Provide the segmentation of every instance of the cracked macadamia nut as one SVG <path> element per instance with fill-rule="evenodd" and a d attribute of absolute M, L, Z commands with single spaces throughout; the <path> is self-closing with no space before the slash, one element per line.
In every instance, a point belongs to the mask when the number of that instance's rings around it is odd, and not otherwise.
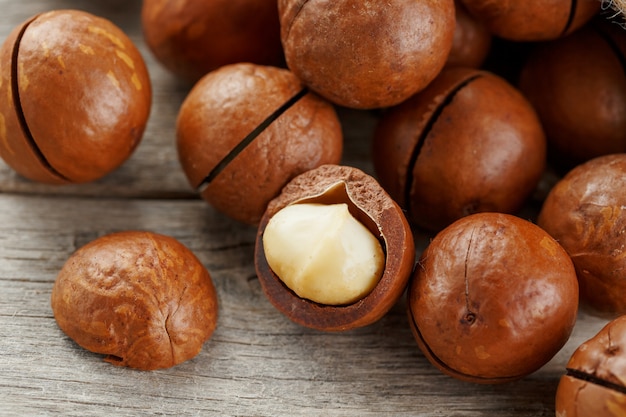
<path fill-rule="evenodd" d="M 280 195 L 271 201 L 260 222 L 255 249 L 255 267 L 264 292 L 274 306 L 293 321 L 304 326 L 326 331 L 342 331 L 371 324 L 381 318 L 395 303 L 403 293 L 414 264 L 415 250 L 412 232 L 401 209 L 372 177 L 355 168 L 336 165 L 324 165 L 297 176 L 284 187 Z"/>
<path fill-rule="evenodd" d="M 601 18 L 569 36 L 538 45 L 532 51 L 520 74 L 519 87 L 537 111 L 545 130 L 552 160 L 555 164 L 570 169 L 577 164 L 602 155 L 626 151 L 626 30 Z"/>
<path fill-rule="evenodd" d="M 544 202 L 536 223 L 558 240 L 572 259 L 579 279 L 581 305 L 590 313 L 611 318 L 626 314 L 626 198 L 626 154 L 614 154 L 595 158 L 574 168 L 553 187 Z"/>
<path fill-rule="evenodd" d="M 515 213 L 523 206 L 538 184 L 546 164 L 546 141 L 541 124 L 533 108 L 517 89 L 503 79 L 489 72 L 465 68 L 451 68 L 445 70 L 424 90 L 403 103 L 390 109 L 383 115 L 375 129 L 373 145 L 373 159 L 375 171 L 382 185 L 406 212 L 413 224 L 425 229 L 438 231 L 461 217 L 474 213 L 488 211 Z"/>
<path fill-rule="evenodd" d="M 575 351 L 566 365 L 567 373 L 561 377 L 556 394 L 556 417 L 617 417 L 626 415 L 626 316 L 621 316 L 610 322 L 593 337 L 585 342 Z"/>
<path fill-rule="evenodd" d="M 542 41 L 554 39 L 568 35 L 588 22 L 600 9 L 601 1 L 595 0 L 491 0 L 461 0 L 462 4 L 478 19 L 484 22 L 488 29 L 494 34 L 502 38 L 515 41 Z"/>
<path fill-rule="evenodd" d="M 274 273 L 292 290 L 302 298 L 306 298 L 321 304 L 335 305 L 348 304 L 360 299 L 369 293 L 379 281 L 384 265 L 384 254 L 380 243 L 370 231 L 350 214 L 347 203 L 337 204 L 295 204 L 289 205 L 279 211 L 269 220 L 263 235 L 263 245 L 268 264 Z"/>
<path fill-rule="evenodd" d="M 278 5 L 282 40 L 287 66 L 309 87 L 331 101 L 342 106 L 356 108 L 379 108 L 397 104 L 423 88 L 432 81 L 444 66 L 452 45 L 455 26 L 455 10 L 453 0 L 394 0 L 383 2 L 372 0 L 279 0 Z"/>
<path fill-rule="evenodd" d="M 36 15 L 14 29 L 0 49 L 0 157 L 19 174 L 34 181 L 53 184 L 82 183 L 99 179 L 117 168 L 128 159 L 141 140 L 149 115 L 151 104 L 151 84 L 143 58 L 133 43 L 121 30 L 108 20 L 81 11 L 71 10 L 59 10 Z"/>
<path fill-rule="evenodd" d="M 208 271 L 189 249 L 173 238 L 151 232 L 129 231 L 105 235 L 78 249 L 67 261 L 59 273 L 52 291 L 51 303 L 55 318 L 60 328 L 80 346 L 90 351 L 106 355 L 104 360 L 115 365 L 145 370 L 168 368 L 195 357 L 212 334 L 216 326 L 218 310 L 217 294 Z"/>
<path fill-rule="evenodd" d="M 408 289 L 408 311 L 410 322 L 417 344 L 429 361 L 444 373 L 461 380 L 479 383 L 503 383 L 521 378 L 537 370 L 549 361 L 563 346 L 569 338 L 577 317 L 578 291 L 575 270 L 567 253 L 552 237 L 533 223 L 511 215 L 496 213 L 479 213 L 460 219 L 439 233 L 422 253 Z"/>
<path fill-rule="evenodd" d="M 183 103 L 177 120 L 177 142 L 179 159 L 190 184 L 199 190 L 203 198 L 219 211 L 238 221 L 248 224 L 257 224 L 270 200 L 276 196 L 287 182 L 297 175 L 321 165 L 339 163 L 343 148 L 343 134 L 340 122 L 332 104 L 305 88 L 292 72 L 280 68 L 242 63 L 225 66 L 206 75 L 193 88 Z"/>
<path fill-rule="evenodd" d="M 186 0 L 143 0 L 141 16 L 142 27 L 146 43 L 159 62 L 179 77 L 194 82 L 207 73 L 222 66 L 242 62 L 277 66 L 284 65 L 276 0 L 214 0 L 208 1 Z"/>

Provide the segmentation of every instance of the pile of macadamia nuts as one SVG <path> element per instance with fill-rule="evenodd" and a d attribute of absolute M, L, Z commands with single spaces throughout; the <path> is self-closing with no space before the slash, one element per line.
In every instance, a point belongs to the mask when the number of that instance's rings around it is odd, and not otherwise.
<path fill-rule="evenodd" d="M 253 263 L 268 300 L 295 323 L 323 331 L 343 331 L 375 323 L 406 293 L 409 322 L 419 348 L 433 365 L 454 378 L 481 383 L 499 383 L 519 379 L 543 367 L 568 341 L 579 310 L 619 321 L 626 311 L 626 30 L 602 0 L 495 1 L 487 0 L 308 0 L 278 0 L 190 2 L 144 0 L 141 18 L 145 42 L 160 64 L 191 85 L 178 114 L 175 139 L 181 166 L 191 186 L 218 212 L 258 229 Z M 0 156 L 20 174 L 32 180 L 57 184 L 94 181 L 123 163 L 138 145 L 150 112 L 151 86 L 144 62 L 128 38 L 109 21 L 77 11 L 51 11 L 31 18 L 9 35 L 0 52 L 0 111 L 7 129 L 0 142 Z M 169 367 L 195 356 L 217 322 L 217 298 L 209 275 L 188 250 L 166 236 L 129 232 L 101 238 L 78 250 L 58 275 L 51 302 L 59 326 L 83 347 L 105 354 L 113 364 L 145 369 Z M 626 414 L 626 367 L 617 365 L 608 378 L 606 364 L 626 362 L 626 326 L 609 324 L 609 346 L 600 339 L 599 355 L 577 354 L 559 389 L 556 415 L 584 416 L 591 398 L 572 394 L 581 383 L 596 386 L 604 394 L 593 415 L 614 415 L 616 407 Z M 344 152 L 341 107 L 377 116 L 371 147 L 373 174 L 342 164 Z M 156 259 L 131 272 L 127 269 L 144 250 Z M 417 235 L 431 237 L 423 252 L 415 251 Z M 127 291 L 138 292 L 158 302 L 131 301 Z M 94 343 L 86 336 L 95 334 L 108 343 Z M 149 340 L 138 350 L 132 341 Z M 190 296 L 187 284 L 201 289 Z M 163 311 L 174 309 L 180 319 Z"/>

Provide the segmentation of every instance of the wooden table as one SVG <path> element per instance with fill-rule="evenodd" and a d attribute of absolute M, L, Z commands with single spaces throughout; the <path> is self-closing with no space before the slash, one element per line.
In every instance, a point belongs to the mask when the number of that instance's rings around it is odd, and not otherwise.
<path fill-rule="evenodd" d="M 65 8 L 83 9 L 110 19 L 124 29 L 140 48 L 151 71 L 154 95 L 152 114 L 142 142 L 133 156 L 118 170 L 95 183 L 60 187 L 36 184 L 17 175 L 1 162 L 0 167 L 0 416 L 68 415 L 85 416 L 121 415 L 342 416 L 554 416 L 554 392 L 569 356 L 578 345 L 596 333 L 606 322 L 582 313 L 570 341 L 553 360 L 537 372 L 517 382 L 497 386 L 466 384 L 439 373 L 420 353 L 410 331 L 402 299 L 383 320 L 360 330 L 329 334 L 300 327 L 277 312 L 264 297 L 255 273 L 252 257 L 256 229 L 234 222 L 210 208 L 189 186 L 178 163 L 175 145 L 175 118 L 189 87 L 168 74 L 153 58 L 143 42 L 139 21 L 140 0 L 0 0 L 0 35 L 3 40 L 13 27 L 37 12 Z M 210 271 L 219 293 L 220 311 L 218 328 L 197 357 L 171 369 L 147 372 L 116 367 L 102 361 L 101 356 L 81 349 L 57 327 L 50 306 L 51 287 L 59 270 L 73 251 L 102 234 L 127 229 L 143 229 L 171 235 L 190 248 Z M 340 109 L 346 135 L 344 163 L 372 172 L 368 148 L 375 116 L 371 113 Z"/>

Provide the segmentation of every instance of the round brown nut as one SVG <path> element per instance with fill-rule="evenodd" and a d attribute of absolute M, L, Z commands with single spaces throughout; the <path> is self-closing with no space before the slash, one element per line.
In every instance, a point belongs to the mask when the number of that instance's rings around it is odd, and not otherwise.
<path fill-rule="evenodd" d="M 515 41 L 542 41 L 554 39 L 570 34 L 588 22 L 600 10 L 601 2 L 596 0 L 529 0 L 525 1 L 511 0 L 460 0 L 470 13 L 483 22 L 492 33 L 502 38 Z"/>
<path fill-rule="evenodd" d="M 600 316 L 611 317 L 626 314 L 626 281 L 623 274 L 626 269 L 626 190 L 626 154 L 614 154 L 595 158 L 574 168 L 553 187 L 544 202 L 537 221 L 538 225 L 559 241 L 571 257 L 576 268 L 580 287 L 581 305 L 589 312 Z"/>
<path fill-rule="evenodd" d="M 105 360 L 115 365 L 145 370 L 168 368 L 195 357 L 212 334 L 216 326 L 218 310 L 217 294 L 208 271 L 191 251 L 174 238 L 150 232 L 128 231 L 104 235 L 80 248 L 68 259 L 58 275 L 52 291 L 51 303 L 55 318 L 60 328 L 80 346 L 90 351 L 106 355 Z"/>
<path fill-rule="evenodd" d="M 591 416 L 596 417 L 613 417 L 626 415 L 626 316 L 621 316 L 608 323 L 600 332 L 580 346 L 573 354 L 568 362 L 566 375 L 561 377 L 556 394 L 555 407 L 557 416 L 577 417 Z"/>
<path fill-rule="evenodd" d="M 384 114 L 375 130 L 373 148 L 374 168 L 381 183 L 390 194 L 408 213 L 409 219 L 417 226 L 432 230 L 440 230 L 461 217 L 477 212 L 492 211 L 513 213 L 520 209 L 538 184 L 546 163 L 546 145 L 543 130 L 534 110 L 520 92 L 503 79 L 489 72 L 463 68 L 451 68 L 445 70 L 424 90 L 398 106 L 390 109 Z"/>
<path fill-rule="evenodd" d="M 479 383 L 503 383 L 521 378 L 537 370 L 550 360 L 568 340 L 577 318 L 578 288 L 574 268 L 565 250 L 543 230 L 532 223 L 512 215 L 497 213 L 479 213 L 460 219 L 439 233 L 424 250 L 416 268 L 408 289 L 408 312 L 411 326 L 419 347 L 429 361 L 444 373 L 461 380 Z"/>
<path fill-rule="evenodd" d="M 560 165 L 569 168 L 577 164 L 601 155 L 626 151 L 626 32 L 618 26 L 603 19 L 593 22 L 570 36 L 539 45 L 533 50 L 521 73 L 519 87 L 535 108 L 544 126 L 549 147 L 549 156 Z"/>
<path fill-rule="evenodd" d="M 141 22 L 146 43 L 159 62 L 176 75 L 193 83 L 205 74 L 222 66 L 242 62 L 279 66 L 284 64 L 276 0 L 247 0 L 189 1 L 167 0 L 144 0 L 141 13 Z"/>
<path fill-rule="evenodd" d="M 148 119 L 151 103 L 151 84 L 143 59 L 129 38 L 110 21 L 81 11 L 62 10 L 44 13 L 33 17 L 14 29 L 4 43 L 0 52 L 0 157 L 18 173 L 34 181 L 58 184 L 87 182 L 98 179 L 114 170 L 130 156 L 140 141 Z"/>
<path fill-rule="evenodd" d="M 357 108 L 379 108 L 397 104 L 423 88 L 438 74 L 444 65 L 451 47 L 455 28 L 453 0 L 394 0 L 383 3 L 370 0 L 342 0 L 332 1 L 310 0 L 280 0 L 278 4 L 281 28 L 281 34 L 287 66 L 309 87 L 331 101 L 343 106 Z"/>
<path fill-rule="evenodd" d="M 191 185 L 201 191 L 202 197 L 218 210 L 239 221 L 249 224 L 258 223 L 269 201 L 277 195 L 285 184 L 294 176 L 325 163 L 338 163 L 342 157 L 343 137 L 340 123 L 334 108 L 330 103 L 306 89 L 294 74 L 285 69 L 243 63 L 225 66 L 206 75 L 193 88 L 181 106 L 177 123 L 177 143 L 180 162 Z"/>
<path fill-rule="evenodd" d="M 483 23 L 468 13 L 460 1 L 455 0 L 455 18 L 456 24 L 454 34 L 452 47 L 446 62 L 445 67 L 462 67 L 479 68 L 485 61 L 490 51 L 492 42 L 492 34 L 488 31 Z"/>
<path fill-rule="evenodd" d="M 287 184 L 280 195 L 270 202 L 259 226 L 255 249 L 255 267 L 264 292 L 270 301 L 277 309 L 294 322 L 304 326 L 326 331 L 342 331 L 368 325 L 380 319 L 396 302 L 403 293 L 414 264 L 415 250 L 412 233 L 401 209 L 372 177 L 353 167 L 333 165 L 325 165 L 300 175 Z M 264 239 L 270 221 L 285 209 L 309 204 L 326 205 L 345 204 L 353 218 L 373 235 L 383 249 L 382 270 L 373 285 L 356 299 L 342 304 L 324 304 L 299 295 L 284 282 L 269 265 L 266 254 L 269 249 Z M 344 270 L 333 266 L 342 264 L 344 248 L 332 254 L 319 253 L 319 248 L 330 244 L 333 248 L 341 246 L 330 243 L 330 239 L 343 238 L 336 235 L 335 228 L 314 220 L 308 221 L 310 229 L 321 228 L 315 235 L 321 237 L 317 249 L 302 253 L 304 263 L 312 263 L 315 272 L 322 271 L 320 275 L 311 277 L 313 281 L 317 279 L 324 281 L 343 281 Z M 307 239 L 309 229 L 294 228 L 285 234 L 292 246 L 310 248 L 303 241 Z M 353 240 L 345 247 L 354 246 L 361 244 L 360 240 Z M 357 263 L 367 261 L 357 256 Z M 327 264 L 332 264 L 334 269 L 326 268 Z"/>

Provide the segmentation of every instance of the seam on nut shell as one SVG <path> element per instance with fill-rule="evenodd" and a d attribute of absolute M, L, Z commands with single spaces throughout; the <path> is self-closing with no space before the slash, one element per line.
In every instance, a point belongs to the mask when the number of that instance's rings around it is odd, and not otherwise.
<path fill-rule="evenodd" d="M 570 6 L 569 14 L 565 25 L 561 33 L 561 37 L 568 33 L 570 29 L 575 18 L 578 7 L 578 1 L 576 0 L 572 0 Z"/>
<path fill-rule="evenodd" d="M 596 376 L 576 369 L 566 368 L 566 375 L 576 379 L 591 383 L 623 394 L 626 394 L 626 387 L 612 382 L 601 379 Z"/>
<path fill-rule="evenodd" d="M 411 192 L 413 185 L 413 172 L 418 159 L 425 142 L 431 131 L 444 110 L 453 100 L 457 93 L 469 84 L 483 75 L 479 73 L 474 75 L 463 81 L 451 90 L 438 106 L 434 110 L 419 136 L 415 146 L 411 153 L 408 165 L 407 164 L 406 182 L 404 192 L 404 198 L 406 210 L 407 213 L 411 213 Z"/>
<path fill-rule="evenodd" d="M 15 110 L 18 121 L 27 143 L 37 158 L 47 171 L 65 181 L 71 182 L 71 180 L 62 174 L 53 167 L 47 159 L 37 144 L 28 126 L 23 110 L 19 88 L 19 70 L 18 59 L 21 42 L 24 35 L 29 26 L 36 20 L 38 16 L 34 16 L 31 20 L 24 24 L 16 38 L 11 57 L 11 91 Z"/>
<path fill-rule="evenodd" d="M 294 105 L 310 91 L 305 87 L 293 96 L 265 119 L 233 148 L 209 173 L 200 183 L 196 188 L 201 192 L 227 167 L 229 163 L 247 147 L 251 143 L 273 122 Z"/>
<path fill-rule="evenodd" d="M 417 334 L 418 338 L 423 342 L 423 346 L 427 351 L 429 358 L 440 367 L 447 370 L 451 375 L 455 375 L 457 378 L 478 383 L 503 383 L 519 379 L 525 375 L 516 375 L 497 377 L 485 377 L 474 375 L 464 373 L 450 367 L 433 352 L 427 342 L 423 337 L 416 321 L 413 313 L 409 307 L 408 314 L 411 321 L 413 331 Z"/>

